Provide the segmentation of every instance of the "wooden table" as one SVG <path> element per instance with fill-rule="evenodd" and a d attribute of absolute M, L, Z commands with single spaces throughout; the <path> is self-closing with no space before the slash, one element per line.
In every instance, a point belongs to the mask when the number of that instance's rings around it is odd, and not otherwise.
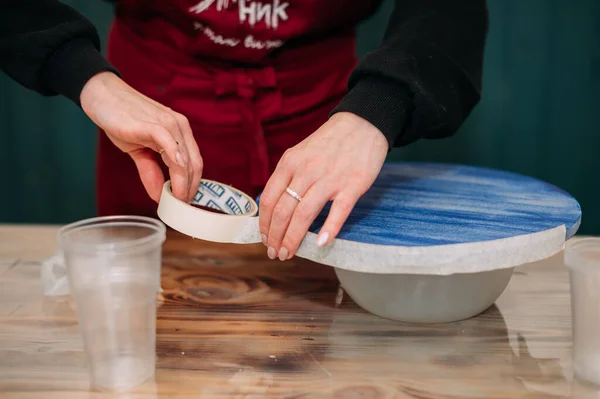
<path fill-rule="evenodd" d="M 442 325 L 410 325 L 378 318 L 362 310 L 346 297 L 337 305 L 338 284 L 332 269 L 302 260 L 287 262 L 269 261 L 262 246 L 215 245 L 171 234 L 164 247 L 163 277 L 164 299 L 158 311 L 157 336 L 158 367 L 155 381 L 122 398 L 410 398 L 419 399 L 450 398 L 600 398 L 600 393 L 572 379 L 569 284 L 561 254 L 548 260 L 518 268 L 509 286 L 494 307 L 478 317 L 466 321 Z M 70 298 L 44 298 L 40 284 L 40 260 L 54 252 L 56 227 L 4 226 L 0 228 L 0 398 L 33 398 L 56 399 L 114 397 L 89 391 L 86 368 L 76 317 Z"/>

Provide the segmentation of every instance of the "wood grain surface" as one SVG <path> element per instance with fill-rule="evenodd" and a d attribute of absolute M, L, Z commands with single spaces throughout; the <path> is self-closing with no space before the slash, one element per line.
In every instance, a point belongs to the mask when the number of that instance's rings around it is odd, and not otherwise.
<path fill-rule="evenodd" d="M 84 355 L 75 312 L 70 297 L 44 298 L 39 278 L 40 260 L 55 250 L 55 228 L 31 226 L 0 226 L 0 398 L 22 399 L 121 398 L 350 398 L 372 399 L 385 398 L 441 399 L 470 398 L 600 398 L 600 392 L 573 379 L 571 362 L 571 326 L 568 276 L 560 255 L 545 261 L 520 267 L 497 304 L 480 316 L 461 322 L 439 325 L 412 325 L 379 318 L 360 309 L 346 296 L 339 302 L 338 283 L 331 268 L 300 260 L 283 263 L 267 259 L 264 247 L 206 243 L 171 233 L 164 247 L 162 283 L 163 299 L 159 301 L 157 328 L 158 365 L 155 380 L 126 395 L 90 392 Z"/>

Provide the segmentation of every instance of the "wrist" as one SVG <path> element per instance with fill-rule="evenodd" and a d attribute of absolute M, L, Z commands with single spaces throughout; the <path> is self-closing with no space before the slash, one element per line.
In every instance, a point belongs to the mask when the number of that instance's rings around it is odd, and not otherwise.
<path fill-rule="evenodd" d="M 96 104 L 101 101 L 102 98 L 105 98 L 109 91 L 108 86 L 116 79 L 120 79 L 113 72 L 103 71 L 92 76 L 84 85 L 80 94 L 80 103 L 84 112 L 93 119 L 91 115 L 96 107 Z"/>
<path fill-rule="evenodd" d="M 369 143 L 377 149 L 381 148 L 383 151 L 387 152 L 389 148 L 388 140 L 382 131 L 372 123 L 366 119 L 354 113 L 345 111 L 339 111 L 332 115 L 330 118 L 331 123 L 335 126 L 335 131 L 348 132 L 360 136 L 362 142 L 366 144 Z"/>

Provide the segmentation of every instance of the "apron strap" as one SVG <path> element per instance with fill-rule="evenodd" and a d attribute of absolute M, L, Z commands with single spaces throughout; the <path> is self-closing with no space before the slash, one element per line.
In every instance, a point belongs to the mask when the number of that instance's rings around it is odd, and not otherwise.
<path fill-rule="evenodd" d="M 214 78 L 214 88 L 216 97 L 235 96 L 240 98 L 240 110 L 244 126 L 243 131 L 247 135 L 250 152 L 251 182 L 254 187 L 265 187 L 270 175 L 270 169 L 268 149 L 259 114 L 253 100 L 260 91 L 271 90 L 277 93 L 276 99 L 281 106 L 281 96 L 278 90 L 275 72 L 272 67 L 258 69 L 225 71 L 217 71 Z"/>

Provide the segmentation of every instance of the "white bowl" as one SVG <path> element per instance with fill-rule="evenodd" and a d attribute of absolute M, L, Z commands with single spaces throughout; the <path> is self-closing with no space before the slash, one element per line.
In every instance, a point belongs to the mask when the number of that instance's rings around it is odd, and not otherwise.
<path fill-rule="evenodd" d="M 503 292 L 511 279 L 515 267 L 513 267 L 476 273 L 445 275 L 385 274 L 376 274 L 352 271 L 336 268 L 335 271 L 344 290 L 360 307 L 378 316 L 398 321 L 418 323 L 442 323 L 463 320 L 477 315 L 491 306 Z"/>

